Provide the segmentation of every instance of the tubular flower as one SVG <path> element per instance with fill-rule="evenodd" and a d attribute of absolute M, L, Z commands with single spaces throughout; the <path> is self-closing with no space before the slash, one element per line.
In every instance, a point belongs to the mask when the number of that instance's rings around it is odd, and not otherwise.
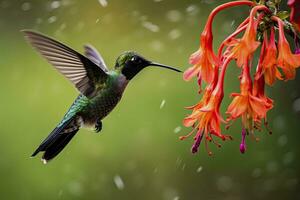
<path fill-rule="evenodd" d="M 291 9 L 290 20 L 293 25 L 294 25 L 295 29 L 299 31 L 300 33 L 300 11 L 299 13 L 300 9 L 300 0 L 288 0 L 288 4 Z"/>
<path fill-rule="evenodd" d="M 255 6 L 251 11 L 250 16 L 250 20 L 246 30 L 242 38 L 240 39 L 236 39 L 231 42 L 230 45 L 233 46 L 232 51 L 232 57 L 236 59 L 237 64 L 240 68 L 244 63 L 244 61 L 248 60 L 249 56 L 250 57 L 260 44 L 260 42 L 256 41 L 257 26 L 259 21 L 254 18 L 254 16 L 256 13 L 258 9 L 265 8 L 264 6 Z"/>
<path fill-rule="evenodd" d="M 275 39 L 274 28 L 271 28 L 270 38 L 269 42 L 266 32 L 264 35 L 265 36 L 264 43 L 264 50 L 265 54 L 262 59 L 263 60 L 261 64 L 263 69 L 262 68 L 262 72 L 264 75 L 265 82 L 269 85 L 273 85 L 276 80 L 277 79 L 282 80 L 282 76 L 280 72 L 277 67 L 277 48 L 275 43 Z"/>
<path fill-rule="evenodd" d="M 193 77 L 197 75 L 198 75 L 200 80 L 200 78 L 209 83 L 212 81 L 213 77 L 213 72 L 214 68 L 217 64 L 217 59 L 213 52 L 212 47 L 212 35 L 211 30 L 209 30 L 205 29 L 201 35 L 201 44 L 199 50 L 192 54 L 190 58 L 190 62 L 193 66 L 184 72 L 184 80 L 189 80 Z"/>
<path fill-rule="evenodd" d="M 261 118 L 262 119 L 266 117 L 267 108 L 266 107 L 264 100 L 261 99 L 253 95 L 252 94 L 252 81 L 250 75 L 250 71 L 249 66 L 250 65 L 246 64 L 243 69 L 240 86 L 241 94 L 235 93 L 234 92 L 231 96 L 235 97 L 234 98 L 232 102 L 229 106 L 226 113 L 230 116 L 226 120 L 229 121 L 234 120 L 240 117 L 242 117 L 242 121 L 243 127 L 249 130 L 253 130 L 253 128 L 258 121 L 259 123 Z"/>
<path fill-rule="evenodd" d="M 189 134 L 185 136 L 181 136 L 180 139 L 182 140 L 190 136 L 196 129 L 197 131 L 196 135 L 194 138 L 195 141 L 191 151 L 195 154 L 198 150 L 198 148 L 203 137 L 205 136 L 206 149 L 207 147 L 207 141 L 213 141 L 212 134 L 224 140 L 229 139 L 232 137 L 221 134 L 221 127 L 220 129 L 221 122 L 225 123 L 221 116 L 219 111 L 220 109 L 220 105 L 224 95 L 223 91 L 223 87 L 224 75 L 226 67 L 224 67 L 220 75 L 220 78 L 216 79 L 217 75 L 213 76 L 215 77 L 212 83 L 206 88 L 202 99 L 198 104 L 190 108 L 193 109 L 192 114 L 185 118 L 183 121 L 184 126 L 189 127 L 193 126 L 194 130 Z M 213 154 L 208 150 L 209 155 Z M 213 142 L 219 146 L 220 146 L 217 142 Z M 215 70 L 215 74 L 219 71 Z M 226 65 L 229 63 L 227 61 Z"/>
<path fill-rule="evenodd" d="M 194 75 L 198 77 L 199 92 L 201 89 L 201 84 L 202 78 L 207 84 L 201 100 L 194 106 L 187 108 L 193 111 L 183 121 L 184 126 L 189 127 L 193 127 L 193 129 L 188 135 L 180 137 L 182 140 L 194 134 L 194 142 L 191 149 L 193 153 L 197 152 L 202 140 L 205 140 L 205 146 L 208 150 L 207 144 L 209 140 L 220 146 L 213 138 L 218 138 L 224 140 L 231 139 L 231 136 L 223 134 L 222 127 L 224 123 L 226 128 L 230 127 L 231 123 L 240 117 L 242 124 L 240 150 L 241 154 L 246 152 L 246 136 L 250 134 L 253 136 L 256 130 L 261 131 L 263 122 L 268 132 L 272 133 L 268 127 L 267 114 L 274 106 L 274 101 L 265 94 L 265 86 L 272 86 L 276 80 L 289 80 L 295 78 L 296 68 L 300 67 L 300 32 L 295 31 L 300 29 L 300 0 L 289 0 L 288 4 L 291 8 L 290 18 L 288 19 L 286 15 L 281 13 L 289 13 L 281 9 L 279 0 L 257 1 L 242 0 L 229 2 L 216 7 L 210 14 L 200 39 L 201 43 L 199 50 L 192 54 L 189 60 L 193 67 L 188 68 L 184 74 L 184 80 L 190 80 Z M 217 13 L 227 8 L 241 5 L 245 5 L 250 6 L 250 13 L 225 40 L 220 43 L 217 54 L 214 54 L 213 48 L 212 21 Z M 220 110 L 224 94 L 224 79 L 226 70 L 229 64 L 232 60 L 236 60 L 236 65 L 241 68 L 240 83 L 240 93 L 236 93 L 230 94 L 233 98 L 226 112 L 228 118 L 224 121 Z M 259 48 L 260 52 L 255 73 L 251 73 L 251 67 L 255 61 L 253 56 Z M 284 34 L 290 35 L 294 41 L 294 55 Z M 209 155 L 213 154 L 208 149 Z"/>
<path fill-rule="evenodd" d="M 283 72 L 285 76 L 284 79 L 287 80 L 294 79 L 295 77 L 296 72 L 295 68 L 299 67 L 300 65 L 300 55 L 296 54 L 293 54 L 291 51 L 290 46 L 286 38 L 285 39 L 284 29 L 284 25 L 282 20 L 276 17 L 273 18 L 278 22 L 279 28 L 278 50 L 279 51 L 277 63 L 281 67 Z"/>

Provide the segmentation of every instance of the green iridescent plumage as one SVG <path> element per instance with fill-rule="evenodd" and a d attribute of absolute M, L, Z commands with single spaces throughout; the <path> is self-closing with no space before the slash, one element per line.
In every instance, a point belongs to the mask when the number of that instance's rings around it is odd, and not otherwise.
<path fill-rule="evenodd" d="M 101 131 L 102 125 L 101 120 L 109 114 L 119 102 L 128 83 L 136 74 L 144 68 L 151 65 L 167 68 L 173 70 L 180 71 L 174 68 L 160 64 L 151 62 L 134 52 L 130 51 L 124 53 L 119 56 L 116 61 L 115 68 L 109 71 L 104 62 L 103 59 L 96 49 L 89 45 L 85 45 L 85 56 L 81 54 L 61 43 L 53 39 L 36 32 L 30 31 L 23 31 L 26 38 L 38 52 L 76 87 L 81 94 L 77 98 L 71 106 L 59 124 L 41 144 L 32 155 L 33 157 L 40 152 L 44 152 L 42 160 L 46 163 L 60 153 L 81 127 L 91 127 L 97 132 Z"/>

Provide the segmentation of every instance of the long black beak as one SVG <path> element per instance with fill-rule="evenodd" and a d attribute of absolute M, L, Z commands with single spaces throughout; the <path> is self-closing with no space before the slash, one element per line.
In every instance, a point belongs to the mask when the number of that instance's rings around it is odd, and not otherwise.
<path fill-rule="evenodd" d="M 165 65 L 159 63 L 151 62 L 150 63 L 148 66 L 156 66 L 168 69 L 178 72 L 183 72 L 180 70 L 175 68 Z"/>

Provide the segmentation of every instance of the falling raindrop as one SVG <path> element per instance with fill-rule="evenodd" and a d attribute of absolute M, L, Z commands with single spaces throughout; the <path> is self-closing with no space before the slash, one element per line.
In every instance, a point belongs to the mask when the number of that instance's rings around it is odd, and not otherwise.
<path fill-rule="evenodd" d="M 170 31 L 168 35 L 169 35 L 170 39 L 174 40 L 180 37 L 181 35 L 181 34 L 180 30 L 176 29 L 174 29 Z"/>
<path fill-rule="evenodd" d="M 216 183 L 218 190 L 222 192 L 226 192 L 230 190 L 232 188 L 233 184 L 232 179 L 230 177 L 226 176 L 221 176 L 217 181 Z"/>
<path fill-rule="evenodd" d="M 156 25 L 151 22 L 145 21 L 143 23 L 142 21 L 142 26 L 149 30 L 153 32 L 157 32 L 161 29 Z"/>
<path fill-rule="evenodd" d="M 296 99 L 293 103 L 293 110 L 296 112 L 300 112 L 300 98 Z"/>
<path fill-rule="evenodd" d="M 165 105 L 166 101 L 164 100 L 163 99 L 160 105 L 160 109 L 162 109 Z"/>
<path fill-rule="evenodd" d="M 182 129 L 181 126 L 177 126 L 174 130 L 174 133 L 179 133 L 181 130 Z"/>
<path fill-rule="evenodd" d="M 21 7 L 22 10 L 25 11 L 29 11 L 31 8 L 31 4 L 28 2 L 24 2 Z"/>
<path fill-rule="evenodd" d="M 50 24 L 55 22 L 57 19 L 57 17 L 56 16 L 52 16 L 48 18 L 48 23 L 50 23 Z"/>
<path fill-rule="evenodd" d="M 175 200 L 179 200 L 181 198 L 178 196 L 176 196 L 172 199 Z"/>
<path fill-rule="evenodd" d="M 60 1 L 53 1 L 52 3 L 51 1 L 50 8 L 52 9 L 56 9 L 60 7 L 61 3 Z"/>
<path fill-rule="evenodd" d="M 262 172 L 263 171 L 259 168 L 255 168 L 252 173 L 252 176 L 255 178 L 257 178 L 261 176 Z"/>
<path fill-rule="evenodd" d="M 70 183 L 69 184 L 69 191 L 72 195 L 77 196 L 81 196 L 83 192 L 82 186 L 80 182 L 74 181 Z"/>
<path fill-rule="evenodd" d="M 200 165 L 197 169 L 197 173 L 200 173 L 202 171 L 203 167 L 201 166 Z"/>
<path fill-rule="evenodd" d="M 281 135 L 278 139 L 278 145 L 282 147 L 286 145 L 288 143 L 288 139 L 286 135 Z"/>
<path fill-rule="evenodd" d="M 231 25 L 231 27 L 233 27 L 235 23 L 235 20 L 232 20 Z"/>
<path fill-rule="evenodd" d="M 286 165 L 291 164 L 293 162 L 294 158 L 295 157 L 293 152 L 290 152 L 286 153 L 283 157 L 283 163 Z"/>
<path fill-rule="evenodd" d="M 190 15 L 193 16 L 198 14 L 199 10 L 199 8 L 195 5 L 190 5 L 186 8 L 186 12 Z"/>
<path fill-rule="evenodd" d="M 167 19 L 172 22 L 177 22 L 181 20 L 182 16 L 181 12 L 180 12 L 177 10 L 170 10 L 172 11 L 168 11 L 166 15 Z"/>
<path fill-rule="evenodd" d="M 108 4 L 107 0 L 98 0 L 98 2 L 99 2 L 101 6 L 106 7 Z"/>
<path fill-rule="evenodd" d="M 123 190 L 125 186 L 123 181 L 121 177 L 119 175 L 115 175 L 114 178 L 114 182 L 116 186 L 119 190 Z"/>
<path fill-rule="evenodd" d="M 150 43 L 150 48 L 154 50 L 154 51 L 161 52 L 164 50 L 164 46 L 162 42 L 158 40 L 156 40 Z"/>
<path fill-rule="evenodd" d="M 97 18 L 95 23 L 97 24 L 100 20 L 101 19 Z"/>

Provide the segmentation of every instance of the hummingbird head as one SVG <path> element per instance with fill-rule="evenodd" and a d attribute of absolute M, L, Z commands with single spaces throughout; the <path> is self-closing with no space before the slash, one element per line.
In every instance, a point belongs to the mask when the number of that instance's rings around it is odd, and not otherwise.
<path fill-rule="evenodd" d="M 143 69 L 146 67 L 151 66 L 155 66 L 164 68 L 172 70 L 178 72 L 183 72 L 175 68 L 165 65 L 153 62 L 146 59 L 135 52 L 131 51 L 126 51 L 128 52 L 125 52 L 118 57 L 116 61 L 115 68 L 116 70 L 120 70 L 121 73 L 125 76 L 127 80 L 130 80 Z"/>

